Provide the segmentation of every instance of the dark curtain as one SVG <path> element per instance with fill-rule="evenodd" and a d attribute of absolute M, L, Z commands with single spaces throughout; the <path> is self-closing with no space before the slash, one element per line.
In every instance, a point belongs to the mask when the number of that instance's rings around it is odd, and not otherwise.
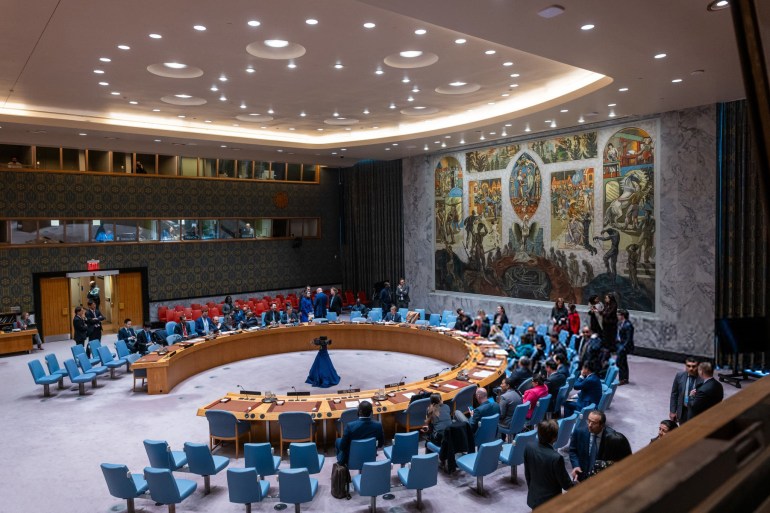
<path fill-rule="evenodd" d="M 340 231 L 342 254 L 343 290 L 364 291 L 370 296 L 375 283 L 389 280 L 394 291 L 398 280 L 404 274 L 402 174 L 401 160 L 385 162 L 373 161 L 357 163 L 354 167 L 341 169 L 341 223 Z"/>

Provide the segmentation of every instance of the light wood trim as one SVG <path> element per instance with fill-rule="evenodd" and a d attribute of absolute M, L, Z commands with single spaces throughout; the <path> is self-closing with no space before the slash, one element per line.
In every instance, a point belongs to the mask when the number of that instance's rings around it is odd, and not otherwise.
<path fill-rule="evenodd" d="M 117 289 L 116 293 L 117 319 L 113 318 L 113 325 L 122 325 L 124 319 L 130 318 L 134 327 L 139 331 L 144 323 L 144 310 L 142 284 L 142 274 L 138 272 L 130 272 L 117 274 Z"/>
<path fill-rule="evenodd" d="M 39 332 L 35 329 L 30 329 L 26 330 L 6 333 L 0 332 L 0 354 L 5 354 L 21 352 L 31 352 L 33 349 L 33 344 L 34 336 Z"/>
<path fill-rule="evenodd" d="M 70 335 L 71 331 L 69 294 L 70 294 L 68 278 L 64 277 L 56 277 L 52 278 L 40 278 L 40 293 L 41 311 L 37 321 L 42 327 L 42 332 L 46 338 L 52 336 L 65 334 Z"/>

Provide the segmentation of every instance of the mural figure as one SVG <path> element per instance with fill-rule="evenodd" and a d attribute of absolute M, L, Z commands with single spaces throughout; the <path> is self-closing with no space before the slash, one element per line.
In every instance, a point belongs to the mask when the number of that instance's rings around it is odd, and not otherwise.
<path fill-rule="evenodd" d="M 514 165 L 511 172 L 509 186 L 509 194 L 511 203 L 514 210 L 521 220 L 526 216 L 532 217 L 535 213 L 539 205 L 542 191 L 541 174 L 537 164 L 530 155 L 524 153 L 518 159 Z"/>
<path fill-rule="evenodd" d="M 542 228 L 538 229 L 538 223 L 530 221 L 529 215 L 525 215 L 522 223 L 518 223 L 514 222 L 512 226 L 512 232 L 514 239 L 511 243 L 515 253 L 515 259 L 523 261 L 527 261 L 530 259 L 529 255 L 539 253 L 534 249 L 538 246 L 531 244 L 530 236 L 540 231 L 540 235 L 542 238 Z M 533 246 L 531 250 L 529 246 Z"/>
<path fill-rule="evenodd" d="M 435 191 L 436 243 L 454 245 L 461 230 L 460 223 L 462 216 L 463 182 L 462 168 L 458 160 L 452 157 L 444 157 L 438 163 L 435 170 Z"/>
<path fill-rule="evenodd" d="M 631 284 L 634 289 L 639 289 L 639 284 L 637 274 L 637 268 L 639 261 L 640 253 L 638 244 L 631 244 L 626 247 L 626 251 L 628 256 L 628 269 L 629 277 Z"/>
<path fill-rule="evenodd" d="M 529 147 L 541 157 L 542 161 L 546 164 L 588 159 L 597 157 L 598 153 L 597 132 L 586 132 L 588 133 L 577 134 L 569 136 L 561 136 L 551 139 L 537 141 L 529 143 Z"/>
<path fill-rule="evenodd" d="M 506 169 L 510 161 L 520 150 L 520 144 L 511 145 L 495 147 L 466 153 L 466 163 L 468 172 L 481 172 Z"/>
<path fill-rule="evenodd" d="M 607 228 L 601 231 L 602 234 L 606 233 L 606 236 L 593 237 L 595 242 L 602 241 L 610 241 L 610 249 L 604 254 L 603 259 L 606 268 L 606 272 L 611 275 L 614 280 L 617 275 L 617 261 L 619 253 L 620 233 L 615 228 Z"/>

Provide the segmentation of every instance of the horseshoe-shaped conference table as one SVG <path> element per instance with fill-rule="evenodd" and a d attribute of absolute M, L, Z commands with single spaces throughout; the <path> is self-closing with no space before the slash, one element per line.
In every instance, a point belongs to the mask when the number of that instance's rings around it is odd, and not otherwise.
<path fill-rule="evenodd" d="M 471 340 L 451 331 L 442 331 L 405 324 L 328 323 L 324 324 L 307 324 L 228 333 L 209 339 L 195 339 L 168 347 L 166 354 L 150 353 L 134 363 L 133 369 L 146 369 L 148 394 L 167 394 L 180 382 L 203 371 L 234 362 L 258 357 L 317 349 L 311 341 L 324 335 L 334 342 L 329 348 L 333 359 L 335 350 L 367 350 L 397 352 L 423 356 L 447 362 L 448 369 L 413 382 L 397 383 L 371 390 L 354 391 L 330 390 L 326 393 L 300 396 L 277 395 L 274 402 L 265 402 L 265 395 L 231 392 L 198 409 L 199 416 L 212 409 L 230 411 L 239 419 L 251 421 L 255 432 L 269 431 L 269 423 L 277 420 L 280 413 L 294 411 L 308 412 L 317 422 L 324 422 L 324 431 L 333 426 L 345 409 L 357 406 L 359 400 L 371 400 L 375 414 L 379 415 L 387 432 L 394 432 L 395 413 L 407 409 L 412 395 L 423 392 L 438 392 L 444 401 L 452 399 L 462 388 L 472 385 L 486 387 L 502 379 L 506 366 L 506 357 L 492 353 L 499 346 L 484 339 Z M 356 383 L 355 377 L 343 376 L 344 383 Z"/>

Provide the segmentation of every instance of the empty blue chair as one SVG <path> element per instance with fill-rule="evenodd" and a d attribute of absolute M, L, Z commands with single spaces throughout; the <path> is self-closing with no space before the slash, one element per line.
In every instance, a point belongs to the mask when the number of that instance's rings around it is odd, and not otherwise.
<path fill-rule="evenodd" d="M 276 475 L 281 461 L 280 457 L 273 455 L 272 447 L 270 443 L 248 443 L 244 445 L 245 467 L 255 469 L 260 479 L 264 479 L 267 475 Z"/>
<path fill-rule="evenodd" d="M 73 384 L 78 384 L 79 388 L 79 395 L 85 395 L 85 391 L 84 384 L 90 381 L 92 384 L 92 388 L 96 386 L 97 375 L 94 373 L 87 373 L 81 374 L 74 360 L 68 358 L 64 363 L 65 367 L 68 372 L 68 377 Z"/>
<path fill-rule="evenodd" d="M 184 452 L 187 457 L 189 472 L 203 476 L 204 480 L 204 494 L 210 493 L 210 476 L 215 475 L 227 467 L 229 463 L 229 458 L 212 455 L 208 446 L 204 444 L 186 442 L 184 445 Z"/>
<path fill-rule="evenodd" d="M 100 340 L 92 340 L 87 343 L 91 352 L 91 356 L 98 359 L 97 363 L 103 365 L 103 362 L 101 362 L 101 358 L 99 355 L 98 349 L 103 346 L 102 345 Z"/>
<path fill-rule="evenodd" d="M 270 486 L 268 481 L 258 479 L 258 474 L 255 468 L 251 468 L 247 466 L 247 468 L 232 468 L 227 470 L 227 477 L 229 497 L 230 502 L 240 504 L 246 504 L 246 513 L 251 513 L 251 504 L 255 502 L 260 502 L 267 496 Z"/>
<path fill-rule="evenodd" d="M 610 399 L 613 393 L 613 388 L 608 388 L 603 391 L 600 401 L 598 405 L 597 405 L 596 409 L 600 411 L 605 412 Z"/>
<path fill-rule="evenodd" d="M 316 444 L 312 442 L 306 442 L 302 443 L 290 443 L 289 448 L 290 468 L 306 468 L 310 475 L 320 473 L 324 465 L 325 457 L 317 452 Z"/>
<path fill-rule="evenodd" d="M 172 451 L 166 441 L 158 440 L 150 440 L 148 439 L 143 441 L 144 446 L 150 463 L 151 467 L 158 469 L 167 469 L 171 471 L 177 470 L 183 467 L 187 464 L 187 458 L 184 452 L 180 451 Z"/>
<path fill-rule="evenodd" d="M 568 349 L 575 351 L 578 350 L 576 346 L 578 338 L 579 338 L 577 334 L 573 334 L 570 338 L 570 341 L 568 345 Z"/>
<path fill-rule="evenodd" d="M 138 353 L 131 353 L 125 341 L 123 340 L 117 340 L 115 343 L 115 347 L 118 358 L 122 359 L 126 361 L 126 371 L 128 372 L 130 369 L 130 365 L 143 356 Z"/>
<path fill-rule="evenodd" d="M 279 501 L 289 503 L 295 505 L 295 512 L 300 512 L 300 504 L 312 501 L 318 490 L 318 480 L 310 477 L 307 469 L 284 469 L 280 470 L 278 475 L 279 491 Z"/>
<path fill-rule="evenodd" d="M 506 338 L 510 338 L 513 327 L 510 323 L 506 323 L 502 325 L 502 330 Z"/>
<path fill-rule="evenodd" d="M 448 316 L 452 315 L 453 314 L 452 310 L 443 310 L 441 316 L 441 322 L 445 324 L 447 320 Z"/>
<path fill-rule="evenodd" d="M 196 332 L 195 326 L 195 322 L 187 319 L 186 324 L 187 322 L 188 333 L 191 338 L 195 336 Z"/>
<path fill-rule="evenodd" d="M 424 399 L 419 399 L 410 403 L 405 411 L 397 412 L 395 418 L 397 431 L 400 425 L 406 432 L 416 429 L 420 429 L 423 425 L 426 417 L 427 409 L 430 404 L 430 398 L 426 398 Z"/>
<path fill-rule="evenodd" d="M 454 328 L 457 319 L 457 315 L 452 314 L 446 317 L 446 327 L 450 328 L 450 329 Z"/>
<path fill-rule="evenodd" d="M 422 509 L 422 497 L 421 493 L 424 489 L 436 486 L 437 482 L 438 466 L 438 453 L 432 453 L 423 455 L 416 455 L 412 457 L 410 467 L 399 469 L 397 473 L 399 479 L 406 489 L 417 490 L 417 508 Z"/>
<path fill-rule="evenodd" d="M 559 429 L 557 439 L 553 446 L 554 449 L 558 449 L 565 446 L 570 442 L 570 438 L 578 420 L 578 415 L 576 411 L 570 416 L 563 419 L 559 420 Z"/>
<path fill-rule="evenodd" d="M 313 324 L 319 324 L 328 323 L 329 321 L 329 319 L 325 317 L 314 317 L 312 321 Z"/>
<path fill-rule="evenodd" d="M 425 317 L 425 309 L 415 309 L 413 310 L 419 314 L 419 320 L 426 320 Z"/>
<path fill-rule="evenodd" d="M 126 465 L 122 465 L 103 463 L 101 467 L 109 492 L 114 497 L 126 500 L 128 513 L 134 513 L 135 509 L 133 500 L 147 493 L 148 485 L 142 474 L 131 474 Z"/>
<path fill-rule="evenodd" d="M 105 367 L 109 369 L 111 378 L 114 379 L 114 372 L 115 368 L 120 367 L 126 364 L 126 360 L 120 359 L 115 361 L 108 347 L 102 346 L 98 348 L 98 353 L 102 362 Z"/>
<path fill-rule="evenodd" d="M 79 354 L 77 358 L 79 363 L 80 367 L 84 373 L 93 373 L 98 376 L 108 372 L 109 369 L 107 367 L 100 365 L 96 365 L 92 366 L 88 358 L 85 354 Z"/>
<path fill-rule="evenodd" d="M 174 330 L 176 329 L 177 323 L 173 321 L 166 322 L 165 329 L 167 336 L 173 334 L 174 334 Z"/>
<path fill-rule="evenodd" d="M 159 344 L 153 344 L 148 347 L 148 353 L 151 353 L 160 350 L 162 346 Z"/>
<path fill-rule="evenodd" d="M 507 435 L 507 439 L 511 440 L 519 433 L 523 430 L 527 420 L 526 415 L 530 407 L 530 402 L 528 401 L 517 406 L 514 410 L 509 426 L 507 427 L 498 426 L 498 430 L 499 432 Z"/>
<path fill-rule="evenodd" d="M 383 451 L 386 458 L 390 460 L 394 464 L 399 464 L 403 467 L 410 462 L 413 456 L 418 454 L 419 450 L 418 446 L 419 442 L 419 430 L 406 433 L 399 433 L 395 434 L 393 446 L 384 447 Z"/>
<path fill-rule="evenodd" d="M 529 421 L 529 425 L 535 426 L 542 421 L 543 421 L 548 410 L 552 396 L 549 394 L 539 399 L 537 404 Z"/>
<path fill-rule="evenodd" d="M 83 346 L 79 344 L 71 346 L 71 351 L 73 355 L 73 358 L 76 362 L 79 354 L 87 355 Z M 92 365 L 98 364 L 100 360 L 97 355 L 93 355 L 89 360 Z"/>
<path fill-rule="evenodd" d="M 537 430 L 530 431 L 517 434 L 512 444 L 504 444 L 501 453 L 500 451 L 499 461 L 511 467 L 511 480 L 514 484 L 518 482 L 517 475 L 517 466 L 524 463 L 524 452 L 527 445 L 532 444 L 537 444 Z"/>
<path fill-rule="evenodd" d="M 481 418 L 474 437 L 476 448 L 486 443 L 494 441 L 497 437 L 497 431 L 499 418 L 499 414 L 494 415 Z"/>
<path fill-rule="evenodd" d="M 544 337 L 546 337 L 548 328 L 546 324 L 539 324 L 536 329 L 536 333 Z"/>
<path fill-rule="evenodd" d="M 609 397 L 606 403 L 604 412 L 605 411 L 609 409 L 610 409 L 611 404 L 616 394 L 617 388 L 620 385 L 617 382 L 612 384 L 610 388 L 612 392 Z"/>
<path fill-rule="evenodd" d="M 429 326 L 430 324 L 431 323 L 427 320 L 416 320 L 414 324 L 418 326 Z"/>
<path fill-rule="evenodd" d="M 525 321 L 522 324 L 523 329 L 526 330 L 529 326 L 533 326 L 535 322 L 531 321 L 527 321 L 529 320 Z"/>
<path fill-rule="evenodd" d="M 430 326 L 439 326 L 441 318 L 439 314 L 430 314 L 429 321 Z"/>
<path fill-rule="evenodd" d="M 50 384 L 56 383 L 63 379 L 59 374 L 53 375 L 46 375 L 42 365 L 38 360 L 33 360 L 28 362 L 28 366 L 33 376 L 35 383 L 44 387 L 44 397 L 50 397 Z"/>
<path fill-rule="evenodd" d="M 557 395 L 552 410 L 556 416 L 560 417 L 562 413 L 562 407 L 568 396 L 571 388 L 568 383 L 559 388 Z"/>
<path fill-rule="evenodd" d="M 168 505 L 168 509 L 169 513 L 175 513 L 175 505 L 180 503 L 192 494 L 197 489 L 197 484 L 193 481 L 185 479 L 176 479 L 170 470 L 158 468 L 146 467 L 144 470 L 144 476 L 149 487 L 151 497 L 157 503 Z"/>
<path fill-rule="evenodd" d="M 50 353 L 45 356 L 46 363 L 50 375 L 58 375 L 62 378 L 59 381 L 58 388 L 64 388 L 63 378 L 67 376 L 67 370 L 60 367 L 58 360 L 55 354 Z"/>
<path fill-rule="evenodd" d="M 558 335 L 558 339 L 561 344 L 566 346 L 567 341 L 569 336 L 570 336 L 569 332 L 566 330 L 561 330 Z"/>
<path fill-rule="evenodd" d="M 351 311 L 350 315 L 349 317 L 351 321 L 356 318 L 358 318 L 362 317 L 362 313 L 359 311 Z"/>
<path fill-rule="evenodd" d="M 351 319 L 352 323 L 356 323 L 356 324 L 369 322 L 367 321 L 370 320 L 366 318 L 359 314 L 361 313 L 359 312 L 358 311 L 359 315 L 355 317 L 351 317 Z"/>
<path fill-rule="evenodd" d="M 348 466 L 349 470 L 361 470 L 365 463 L 376 461 L 376 440 L 373 436 L 372 438 L 351 441 L 350 448 L 350 453 L 348 457 Z"/>
<path fill-rule="evenodd" d="M 285 412 L 280 414 L 278 419 L 280 436 L 279 447 L 280 458 L 283 454 L 283 447 L 285 443 L 300 442 L 308 442 L 312 441 L 315 434 L 315 424 L 311 415 L 305 412 Z"/>
<path fill-rule="evenodd" d="M 614 382 L 618 374 L 619 370 L 616 365 L 612 365 L 608 367 L 608 369 L 605 378 L 603 382 L 603 388 L 605 389 L 610 387 Z"/>
<path fill-rule="evenodd" d="M 479 494 L 483 496 L 483 477 L 494 472 L 497 468 L 502 445 L 502 440 L 498 439 L 497 441 L 486 443 L 481 445 L 478 452 L 464 455 L 456 460 L 458 467 L 473 476 L 477 478 L 477 485 L 476 489 Z"/>
<path fill-rule="evenodd" d="M 460 411 L 464 412 L 468 410 L 468 408 L 472 406 L 473 402 L 473 398 L 477 389 L 477 385 L 474 384 L 461 389 L 452 400 L 450 406 L 453 411 Z"/>
<path fill-rule="evenodd" d="M 338 316 L 336 312 L 328 311 L 326 317 L 326 318 L 328 321 L 329 322 L 335 322 L 338 320 Z"/>
<path fill-rule="evenodd" d="M 204 413 L 209 424 L 209 437 L 211 450 L 222 441 L 235 441 L 235 456 L 237 461 L 239 454 L 239 446 L 241 438 L 248 437 L 249 443 L 251 440 L 251 427 L 249 422 L 244 420 L 238 420 L 233 413 L 227 411 L 217 410 L 208 410 Z"/>
<path fill-rule="evenodd" d="M 368 317 L 372 322 L 377 322 L 382 321 L 382 310 L 378 308 L 374 308 L 369 312 Z"/>
<path fill-rule="evenodd" d="M 513 332 L 512 341 L 514 345 L 516 345 L 520 342 L 521 338 L 525 332 L 526 327 L 525 329 L 523 326 L 518 326 L 514 328 Z"/>
<path fill-rule="evenodd" d="M 401 318 L 402 322 L 406 322 L 406 319 L 409 312 L 408 308 L 400 308 L 399 307 L 398 312 Z"/>
<path fill-rule="evenodd" d="M 370 496 L 370 511 L 373 513 L 376 511 L 376 497 L 390 492 L 391 488 L 390 483 L 391 461 L 386 459 L 378 462 L 369 462 L 364 464 L 361 473 L 352 477 L 352 483 L 354 488 L 360 496 Z"/>
<path fill-rule="evenodd" d="M 172 345 L 178 342 L 183 340 L 182 336 L 178 334 L 169 334 L 165 339 L 167 347 L 168 346 Z"/>

